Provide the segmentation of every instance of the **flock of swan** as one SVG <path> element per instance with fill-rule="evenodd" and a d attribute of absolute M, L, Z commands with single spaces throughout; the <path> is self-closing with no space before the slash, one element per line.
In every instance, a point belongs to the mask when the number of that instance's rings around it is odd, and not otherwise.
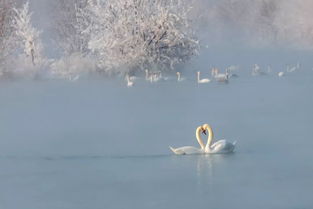
<path fill-rule="evenodd" d="M 218 81 L 216 82 L 228 83 L 230 77 L 235 76 L 237 75 L 230 73 L 230 69 L 229 71 L 227 68 L 225 73 L 219 73 L 219 71 L 216 67 L 212 69 L 211 79 L 207 78 L 199 78 L 201 77 L 201 73 L 199 70 L 197 73 L 197 83 L 199 84 L 203 84 L 211 82 L 213 80 Z M 172 79 L 168 77 L 163 77 L 161 72 L 160 71 L 156 72 L 150 72 L 147 68 L 145 71 L 145 80 L 149 82 L 154 83 L 160 81 L 164 81 Z M 128 74 L 125 75 L 125 80 L 127 84 L 127 87 L 131 87 L 135 85 L 135 80 L 139 79 L 139 78 L 135 76 L 131 76 Z M 186 80 L 186 78 L 182 77 L 181 72 L 176 72 L 177 80 L 177 82 L 181 82 Z"/>
<path fill-rule="evenodd" d="M 199 70 L 197 73 L 196 82 L 199 84 L 206 84 L 212 82 L 210 81 L 215 81 L 221 83 L 228 83 L 230 78 L 237 77 L 239 76 L 233 72 L 237 70 L 239 66 L 231 66 L 226 68 L 225 72 L 220 72 L 218 68 L 215 68 L 215 67 L 211 69 L 211 77 L 201 77 L 201 73 Z M 145 80 L 151 83 L 154 83 L 160 81 L 165 81 L 173 79 L 174 78 L 164 77 L 162 76 L 162 72 L 158 71 L 159 72 L 150 72 L 147 68 L 145 71 Z M 272 68 L 268 65 L 267 70 L 262 70 L 260 66 L 258 64 L 254 64 L 252 68 L 251 75 L 254 76 L 258 76 L 270 74 L 272 72 Z M 281 71 L 277 73 L 278 77 L 282 77 L 286 75 L 287 73 L 291 73 L 296 71 L 300 69 L 300 65 L 299 62 L 296 66 L 291 66 L 287 65 L 287 67 L 285 71 Z M 131 87 L 135 85 L 135 80 L 140 78 L 126 74 L 125 76 L 125 80 L 127 84 L 127 87 Z M 176 77 L 177 82 L 181 82 L 186 80 L 186 78 L 182 77 L 181 72 L 176 72 L 177 79 Z"/>
<path fill-rule="evenodd" d="M 196 138 L 200 146 L 200 148 L 192 147 L 194 146 L 186 146 L 177 148 L 169 147 L 172 151 L 174 153 L 178 155 L 193 154 L 217 154 L 222 153 L 220 154 L 230 153 L 234 151 L 236 143 L 236 140 L 232 143 L 225 140 L 218 140 L 217 142 L 213 143 L 214 135 L 213 136 L 213 131 L 210 125 L 206 124 L 203 125 L 196 128 Z M 208 131 L 208 139 L 206 144 L 205 146 L 201 137 L 201 133 L 205 134 L 206 135 L 207 133 Z"/>

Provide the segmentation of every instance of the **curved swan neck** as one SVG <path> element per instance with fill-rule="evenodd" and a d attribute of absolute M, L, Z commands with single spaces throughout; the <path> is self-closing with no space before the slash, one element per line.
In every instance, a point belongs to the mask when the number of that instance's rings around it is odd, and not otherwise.
<path fill-rule="evenodd" d="M 206 128 L 208 131 L 208 139 L 207 143 L 205 147 L 205 150 L 208 151 L 211 149 L 211 144 L 213 140 L 214 136 L 213 131 L 210 125 L 206 124 L 204 128 Z"/>
<path fill-rule="evenodd" d="M 182 80 L 181 79 L 181 77 L 180 72 L 177 72 L 178 81 Z"/>
<path fill-rule="evenodd" d="M 200 72 L 197 72 L 197 80 L 199 83 L 200 79 Z"/>
<path fill-rule="evenodd" d="M 201 126 L 199 126 L 196 130 L 196 137 L 199 144 L 201 148 L 201 149 L 205 149 L 205 146 L 202 139 L 200 134 L 201 130 Z"/>

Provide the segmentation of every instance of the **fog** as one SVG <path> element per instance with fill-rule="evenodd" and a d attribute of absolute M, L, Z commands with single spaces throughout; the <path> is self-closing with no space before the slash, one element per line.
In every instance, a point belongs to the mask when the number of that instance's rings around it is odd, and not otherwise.
<path fill-rule="evenodd" d="M 312 37 L 312 3 L 308 0 L 299 1 L 285 0 L 215 0 L 205 1 L 195 0 L 190 14 L 200 41 L 200 54 L 184 64 L 180 64 L 172 71 L 163 74 L 164 78 L 156 82 L 145 81 L 143 73 L 139 72 L 132 88 L 127 88 L 124 77 L 99 74 L 83 74 L 76 80 L 41 78 L 0 79 L 0 208 L 12 209 L 21 208 L 43 209 L 128 208 L 206 208 L 222 209 L 279 208 L 285 209 L 302 208 L 312 208 L 312 153 L 311 126 L 313 122 L 313 100 L 311 95 L 313 88 Z M 225 139 L 238 142 L 234 153 L 210 155 L 174 155 L 168 147 L 198 146 L 195 136 L 195 128 L 204 123 L 212 125 L 216 139 Z M 62 52 L 55 43 L 54 37 L 52 0 L 30 0 L 30 9 L 33 13 L 33 25 L 40 30 L 45 56 L 57 60 L 62 58 Z M 228 83 L 217 82 L 211 75 L 211 67 L 218 67 L 222 73 L 228 66 L 237 66 L 233 72 L 237 77 L 230 77 Z M 208 84 L 197 84 L 196 71 L 201 71 L 203 77 L 212 79 Z M 253 64 L 258 64 L 265 75 L 251 76 Z M 175 71 L 180 71 L 186 80 L 177 83 Z M 292 72 L 286 71 L 292 66 L 299 66 Z M 284 76 L 279 77 L 277 72 L 284 72 Z M 88 72 L 88 66 L 83 66 Z"/>

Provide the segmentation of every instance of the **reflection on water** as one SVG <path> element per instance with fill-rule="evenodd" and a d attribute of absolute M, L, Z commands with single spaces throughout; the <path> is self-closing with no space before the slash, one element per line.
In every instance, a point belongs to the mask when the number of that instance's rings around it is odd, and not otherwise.
<path fill-rule="evenodd" d="M 214 166 L 216 166 L 219 162 L 219 161 L 223 160 L 223 155 L 200 155 L 202 156 L 198 156 L 197 163 L 196 173 L 197 172 L 198 185 L 203 186 L 212 184 L 212 183 L 214 180 Z"/>

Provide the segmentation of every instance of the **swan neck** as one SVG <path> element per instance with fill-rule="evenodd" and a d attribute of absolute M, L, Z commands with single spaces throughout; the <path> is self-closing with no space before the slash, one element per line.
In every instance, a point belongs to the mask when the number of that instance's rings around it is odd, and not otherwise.
<path fill-rule="evenodd" d="M 196 130 L 196 137 L 199 144 L 201 148 L 201 149 L 205 149 L 205 146 L 201 137 L 200 131 L 201 133 L 201 127 L 199 126 Z"/>
<path fill-rule="evenodd" d="M 214 136 L 213 131 L 210 125 L 209 124 L 206 128 L 208 131 L 208 140 L 206 145 L 205 148 L 206 151 L 210 151 L 211 150 L 211 146 Z"/>
<path fill-rule="evenodd" d="M 177 75 L 178 77 L 178 81 L 182 80 L 181 79 L 180 73 L 178 71 Z"/>
<path fill-rule="evenodd" d="M 149 73 L 148 70 L 145 70 L 146 78 L 147 81 L 149 77 Z"/>

